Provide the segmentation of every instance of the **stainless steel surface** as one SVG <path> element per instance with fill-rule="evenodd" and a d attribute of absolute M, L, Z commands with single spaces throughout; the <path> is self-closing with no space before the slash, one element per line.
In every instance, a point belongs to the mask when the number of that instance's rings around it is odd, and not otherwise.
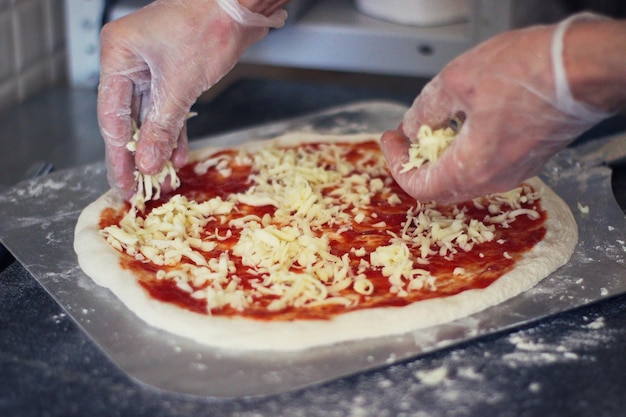
<path fill-rule="evenodd" d="M 46 175 L 50 173 L 54 170 L 54 166 L 50 162 L 44 161 L 37 161 L 30 166 L 27 171 L 25 175 L 25 179 L 35 178 L 37 177 Z"/>
<path fill-rule="evenodd" d="M 44 161 L 38 161 L 29 166 L 22 178 L 26 180 L 46 175 L 50 173 L 54 170 L 54 166 L 50 162 Z M 12 261 L 12 257 L 5 247 L 0 243 L 0 272 Z M 0 192 L 4 191 L 4 187 L 0 184 Z"/>
<path fill-rule="evenodd" d="M 626 219 L 611 193 L 609 168 L 584 163 L 578 150 L 566 150 L 551 161 L 544 171 L 544 178 L 564 199 L 571 208 L 579 225 L 580 241 L 570 263 L 557 271 L 531 290 L 502 304 L 461 320 L 393 337 L 347 343 L 305 351 L 276 355 L 256 353 L 238 354 L 217 350 L 147 327 L 121 304 L 109 291 L 97 286 L 79 270 L 72 247 L 74 225 L 82 209 L 107 189 L 104 164 L 98 164 L 54 173 L 48 176 L 22 183 L 0 195 L 0 208 L 4 215 L 0 223 L 0 239 L 25 267 L 83 328 L 121 369 L 136 380 L 160 389 L 194 395 L 217 397 L 261 396 L 280 393 L 390 364 L 489 334 L 532 322 L 546 316 L 626 292 Z M 231 145 L 253 139 L 271 137 L 286 131 L 303 130 L 330 133 L 350 133 L 362 131 L 380 131 L 394 126 L 406 109 L 396 104 L 383 102 L 366 102 L 296 119 L 210 138 L 192 144 L 196 147 L 208 145 Z M 589 207 L 589 213 L 578 210 L 579 205 Z"/>
<path fill-rule="evenodd" d="M 65 169 L 97 162 L 104 159 L 104 143 L 99 133 L 96 115 L 96 90 L 67 89 L 60 87 L 46 90 L 16 107 L 0 113 L 0 164 L 3 168 L 0 172 L 0 186 L 12 186 L 22 180 L 26 168 L 41 161 L 47 161 L 57 169 Z"/>
<path fill-rule="evenodd" d="M 600 142 L 592 143 L 581 149 L 582 152 L 585 152 L 583 159 L 586 163 L 591 165 L 598 164 L 605 164 L 609 166 L 616 166 L 626 163 L 626 133 L 622 132 L 599 139 Z"/>

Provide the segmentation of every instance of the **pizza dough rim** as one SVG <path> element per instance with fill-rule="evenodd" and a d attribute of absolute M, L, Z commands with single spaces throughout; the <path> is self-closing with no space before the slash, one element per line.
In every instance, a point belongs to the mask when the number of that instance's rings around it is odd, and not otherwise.
<path fill-rule="evenodd" d="M 112 191 L 107 192 L 83 210 L 76 225 L 74 247 L 81 269 L 99 285 L 109 289 L 137 316 L 152 326 L 215 348 L 240 351 L 293 351 L 350 341 L 405 334 L 418 329 L 445 323 L 471 315 L 511 298 L 531 288 L 569 260 L 578 242 L 578 229 L 572 213 L 566 203 L 538 178 L 525 181 L 537 189 L 543 188 L 542 207 L 548 213 L 545 238 L 523 256 L 514 270 L 505 274 L 487 288 L 478 290 L 468 290 L 452 296 L 421 301 L 401 307 L 388 307 L 359 310 L 339 315 L 329 320 L 309 320 L 282 322 L 268 322 L 236 317 L 206 316 L 152 299 L 138 283 L 131 272 L 122 268 L 119 263 L 119 253 L 109 246 L 99 233 L 98 226 L 101 211 L 107 207 L 118 207 L 122 203 Z M 253 149 L 272 142 L 283 145 L 295 145 L 307 142 L 358 142 L 380 138 L 378 134 L 340 135 L 324 135 L 293 133 L 268 140 L 247 143 L 240 146 Z M 222 148 L 204 148 L 192 153 L 191 160 L 198 160 Z"/>

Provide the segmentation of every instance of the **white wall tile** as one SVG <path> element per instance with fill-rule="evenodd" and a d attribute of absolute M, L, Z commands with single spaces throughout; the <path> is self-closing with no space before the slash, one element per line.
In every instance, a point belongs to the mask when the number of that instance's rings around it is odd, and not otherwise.
<path fill-rule="evenodd" d="M 10 4 L 11 6 L 13 2 L 12 0 L 0 0 L 0 11 L 3 11 L 9 8 Z"/>
<path fill-rule="evenodd" d="M 46 58 L 47 49 L 46 46 L 46 24 L 43 3 L 41 0 L 23 0 L 16 4 L 17 34 L 17 44 L 18 48 L 21 52 L 18 56 L 18 70 L 22 71 L 42 60 Z"/>
<path fill-rule="evenodd" d="M 51 57 L 49 65 L 50 79 L 52 84 L 67 84 L 68 79 L 67 56 L 65 50 L 61 50 L 63 51 L 58 52 Z"/>
<path fill-rule="evenodd" d="M 26 70 L 20 73 L 18 80 L 18 96 L 21 100 L 31 96 L 37 92 L 42 90 L 50 84 L 49 73 L 50 75 L 50 65 L 45 61 L 38 64 L 31 66 Z"/>
<path fill-rule="evenodd" d="M 10 79 L 2 83 L 0 81 L 0 112 L 7 109 L 13 105 L 17 103 L 18 99 L 17 88 L 17 79 Z"/>
<path fill-rule="evenodd" d="M 64 4 L 61 0 L 0 0 L 0 111 L 19 103 L 41 90 L 50 86 L 67 82 L 67 51 L 65 39 Z"/>
<path fill-rule="evenodd" d="M 55 53 L 64 49 L 65 47 L 65 15 L 62 1 L 58 0 L 44 0 L 44 6 L 46 14 L 46 18 L 49 29 L 47 36 L 48 36 L 48 53 Z"/>
<path fill-rule="evenodd" d="M 16 68 L 13 30 L 11 21 L 12 13 L 7 10 L 0 12 L 0 82 L 6 81 L 10 77 L 15 75 L 15 66 Z"/>

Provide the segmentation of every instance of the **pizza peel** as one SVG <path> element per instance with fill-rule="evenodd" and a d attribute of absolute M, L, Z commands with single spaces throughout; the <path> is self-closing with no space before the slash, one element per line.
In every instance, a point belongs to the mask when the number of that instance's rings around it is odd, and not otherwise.
<path fill-rule="evenodd" d="M 139 382 L 159 389 L 191 395 L 225 398 L 273 395 L 407 360 L 433 351 L 534 322 L 545 317 L 626 292 L 626 219 L 611 191 L 611 171 L 604 163 L 624 157 L 624 143 L 609 138 L 561 152 L 547 164 L 541 176 L 569 205 L 578 223 L 580 239 L 571 261 L 530 290 L 503 303 L 463 319 L 397 336 L 350 342 L 298 352 L 267 353 L 263 352 L 237 353 L 210 348 L 147 326 L 106 289 L 98 286 L 80 270 L 72 247 L 74 226 L 82 209 L 108 189 L 104 163 L 62 171 L 21 183 L 0 195 L 0 240 L 8 249 L 122 371 Z M 341 134 L 382 131 L 396 126 L 407 108 L 390 102 L 364 102 L 335 108 L 303 117 L 212 137 L 193 142 L 192 149 L 207 146 L 231 146 L 253 139 L 269 138 L 290 131 Z"/>

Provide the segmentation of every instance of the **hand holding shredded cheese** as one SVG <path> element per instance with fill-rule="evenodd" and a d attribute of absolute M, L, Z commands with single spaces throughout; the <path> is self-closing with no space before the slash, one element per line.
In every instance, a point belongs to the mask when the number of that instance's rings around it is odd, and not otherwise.
<path fill-rule="evenodd" d="M 623 28 L 619 23 L 585 13 L 572 16 L 557 25 L 542 25 L 502 33 L 461 55 L 447 65 L 425 86 L 404 115 L 399 129 L 386 131 L 381 138 L 381 145 L 394 177 L 406 192 L 419 201 L 435 201 L 446 204 L 463 202 L 481 195 L 511 189 L 526 179 L 537 175 L 550 157 L 595 124 L 607 118 L 625 102 L 624 90 L 588 88 L 590 79 L 598 80 L 598 72 L 582 70 L 569 80 L 565 62 L 597 62 L 596 68 L 606 69 L 607 80 L 625 71 L 609 65 L 613 50 L 624 50 L 612 43 Z M 454 116 L 463 118 L 464 127 L 456 137 L 455 142 L 438 161 L 416 169 L 410 169 L 420 163 L 403 166 L 407 159 L 406 137 L 414 141 L 422 125 L 437 126 Z M 599 41 L 606 34 L 605 49 L 587 48 L 580 42 L 590 42 L 586 33 L 596 33 Z M 565 36 L 571 31 L 579 35 Z M 593 55 L 591 60 L 583 52 Z"/>
<path fill-rule="evenodd" d="M 111 188 L 126 196 L 133 192 L 135 185 L 132 164 L 128 163 L 129 152 L 120 144 L 128 141 L 131 118 L 140 115 L 142 135 L 151 146 L 139 147 L 135 161 L 142 171 L 155 173 L 170 159 L 176 168 L 184 164 L 187 157 L 187 133 L 184 126 L 185 116 L 202 93 L 212 87 L 230 71 L 248 47 L 265 37 L 271 27 L 281 27 L 288 14 L 278 6 L 286 1 L 276 2 L 276 8 L 268 8 L 264 1 L 248 10 L 236 0 L 215 1 L 152 1 L 149 6 L 106 23 L 100 32 L 100 77 L 97 112 L 100 129 L 106 149 L 107 176 Z"/>
<path fill-rule="evenodd" d="M 415 168 L 421 167 L 424 163 L 428 162 L 435 163 L 452 142 L 456 135 L 453 129 L 448 127 L 439 129 L 433 131 L 429 126 L 422 125 L 418 131 L 417 142 L 410 143 L 409 152 L 409 161 L 403 165 L 403 169 L 399 172 L 403 173 Z"/>
<path fill-rule="evenodd" d="M 180 186 L 180 181 L 173 165 L 171 161 L 167 161 L 162 170 L 157 175 L 149 175 L 141 173 L 138 169 L 135 169 L 134 175 L 137 186 L 136 190 L 130 200 L 132 207 L 137 209 L 142 212 L 145 207 L 145 202 L 152 200 L 156 200 L 160 197 L 162 184 L 170 177 L 170 187 L 174 190 Z M 125 147 L 134 154 L 136 150 L 139 133 L 139 129 L 136 123 L 132 122 L 133 133 L 132 138 Z"/>

